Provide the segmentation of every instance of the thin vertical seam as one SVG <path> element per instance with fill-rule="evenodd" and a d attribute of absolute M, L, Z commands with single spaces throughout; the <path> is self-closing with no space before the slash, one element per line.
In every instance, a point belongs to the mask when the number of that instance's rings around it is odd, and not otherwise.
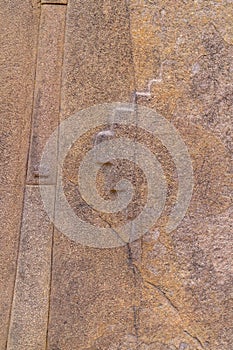
<path fill-rule="evenodd" d="M 57 131 L 58 129 L 57 138 L 57 155 L 56 164 L 58 164 L 59 156 L 59 148 L 60 128 L 60 123 L 61 117 L 60 119 L 61 111 L 61 97 L 62 93 L 63 73 L 64 75 L 63 68 L 64 57 L 66 38 L 66 31 L 67 13 L 67 9 L 68 3 L 66 6 L 64 24 L 64 29 L 63 46 L 61 62 L 60 83 L 59 103 L 58 120 L 58 126 Z M 45 349 L 48 349 L 49 339 L 49 327 L 51 316 L 50 317 L 51 303 L 51 295 L 52 289 L 53 275 L 54 249 L 54 242 L 55 226 L 53 222 L 53 226 L 51 242 L 50 273 L 49 293 L 48 308 L 47 323 L 46 342 Z M 57 188 L 58 172 L 58 168 L 56 169 L 55 186 L 54 205 L 53 209 L 54 221 L 55 223 L 56 209 Z"/>
<path fill-rule="evenodd" d="M 133 75 L 134 87 L 133 96 L 130 98 L 133 98 L 134 111 L 136 118 L 135 123 L 136 121 L 136 133 L 134 137 L 134 143 L 136 144 L 138 121 L 138 108 L 136 91 L 137 87 L 136 76 L 135 66 L 134 59 L 134 48 L 132 35 L 131 26 L 131 21 L 130 10 L 128 4 L 130 0 L 125 0 L 126 11 L 127 13 L 129 24 L 129 32 L 131 51 L 131 56 L 133 71 Z M 137 350 L 139 348 L 138 337 L 138 331 L 139 309 L 138 312 L 135 311 L 137 307 L 133 306 L 133 312 L 134 326 L 136 337 L 136 346 Z M 137 280 L 138 280 L 135 268 L 133 265 L 133 269 L 135 285 L 137 285 Z M 130 245 L 130 241 L 127 248 L 128 250 L 129 256 L 132 260 L 132 251 Z M 136 173 L 136 152 L 134 148 L 134 173 Z M 140 246 L 142 246 L 142 238 L 140 238 Z M 140 290 L 140 304 L 141 302 L 141 288 Z M 132 231 L 132 222 L 131 224 L 131 233 Z"/>

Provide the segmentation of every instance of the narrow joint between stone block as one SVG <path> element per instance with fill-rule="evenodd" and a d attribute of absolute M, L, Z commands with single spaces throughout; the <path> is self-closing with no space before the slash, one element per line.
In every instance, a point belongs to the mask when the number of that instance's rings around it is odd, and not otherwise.
<path fill-rule="evenodd" d="M 67 5 L 68 1 L 69 0 L 41 0 L 41 5 Z"/>

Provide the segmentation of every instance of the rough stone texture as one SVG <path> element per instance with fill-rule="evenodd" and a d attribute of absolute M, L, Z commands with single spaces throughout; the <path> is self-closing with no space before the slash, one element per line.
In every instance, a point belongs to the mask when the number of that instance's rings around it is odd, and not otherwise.
<path fill-rule="evenodd" d="M 11 303 L 13 295 L 14 282 L 15 278 L 16 264 L 18 242 L 20 227 L 20 223 L 23 198 L 23 189 L 21 186 L 17 187 L 10 186 L 12 187 L 1 187 L 0 206 L 1 223 L 0 246 L 1 247 L 0 254 L 0 283 L 1 287 L 0 298 L 0 313 L 1 317 L 0 338 L 0 348 L 4 350 L 7 339 L 7 335 L 10 311 L 11 309 Z"/>
<path fill-rule="evenodd" d="M 39 18 L 39 9 L 37 1 L 23 1 L 21 2 L 17 1 L 1 1 L 0 6 L 0 21 L 2 25 L 0 39 L 1 82 L 0 87 L 0 151 L 1 167 L 0 174 L 1 208 L 0 212 L 1 216 L 0 251 L 0 349 L 5 349 L 14 283 L 18 242 L 19 236 L 22 206 L 27 153 L 29 142 L 31 111 L 34 85 L 35 63 L 36 49 Z"/>
<path fill-rule="evenodd" d="M 204 126 L 208 130 L 215 132 L 215 133 L 229 149 L 231 129 L 232 99 L 232 43 L 233 39 L 232 26 L 232 5 L 230 1 L 214 1 L 210 3 L 203 1 L 178 1 L 174 3 L 170 1 L 144 1 L 130 1 L 131 24 L 133 43 L 135 71 L 138 91 L 146 90 L 147 82 L 152 78 L 159 78 L 162 66 L 162 83 L 153 85 L 153 98 L 150 105 L 163 115 L 172 120 L 176 118 L 188 119 L 200 126 Z"/>
<path fill-rule="evenodd" d="M 144 282 L 144 299 L 139 317 L 141 321 L 140 334 L 142 341 L 148 345 L 148 349 L 180 349 L 186 343 L 188 349 L 231 349 L 232 335 L 230 305 L 232 273 L 232 248 L 228 236 L 232 228 L 231 213 L 228 208 L 231 204 L 232 179 L 230 175 L 231 124 L 232 96 L 231 88 L 232 74 L 232 27 L 230 23 L 233 17 L 232 5 L 228 2 L 180 1 L 175 2 L 169 1 L 130 1 L 131 24 L 137 91 L 146 91 L 148 81 L 155 78 L 160 80 L 152 86 L 150 99 L 138 98 L 138 102 L 152 107 L 174 123 L 188 146 L 193 163 L 194 173 L 194 191 L 189 210 L 182 224 L 168 238 L 162 230 L 159 230 L 159 239 L 145 237 L 142 241 L 142 257 L 135 259 Z M 162 306 L 150 295 L 152 288 L 161 300 Z M 223 17 L 227 24 L 222 25 Z M 151 290 L 148 294 L 148 283 Z"/>
<path fill-rule="evenodd" d="M 139 295 L 134 283 L 137 283 L 127 247 L 116 249 L 96 249 L 86 247 L 73 243 L 60 233 L 55 230 L 53 261 L 53 276 L 51 292 L 51 301 L 48 349 L 112 349 L 118 346 L 122 349 L 135 348 L 137 327 L 136 323 L 136 311 Z M 84 3 L 80 1 L 68 1 L 63 76 L 62 102 L 61 109 L 62 119 L 66 118 L 76 111 L 98 103 L 122 100 L 129 100 L 133 90 L 133 70 L 130 43 L 129 22 L 124 2 L 104 1 L 102 4 L 89 0 Z"/>
<path fill-rule="evenodd" d="M 84 247 L 71 242 L 63 234 L 56 233 L 54 251 L 53 278 L 51 298 L 50 323 L 49 328 L 49 349 L 94 349 L 99 348 L 107 350 L 122 343 L 122 349 L 127 349 L 130 345 L 136 343 L 136 335 L 134 327 L 135 317 L 135 311 L 138 301 L 137 291 L 135 289 L 134 275 L 132 267 L 129 262 L 128 254 L 126 249 L 99 249 Z"/>
<path fill-rule="evenodd" d="M 51 250 L 53 226 L 46 214 L 40 197 L 40 193 L 37 186 L 27 186 L 25 196 L 19 250 L 15 289 L 7 347 L 8 350 L 16 350 L 33 349 L 44 350 L 46 347 L 46 340 L 48 317 L 51 269 Z M 48 191 L 54 191 L 54 185 Z"/>
<path fill-rule="evenodd" d="M 38 5 L 34 2 L 26 1 L 21 4 L 15 0 L 9 3 L 1 2 L 0 12 L 4 28 L 1 34 L 1 77 L 2 81 L 1 86 L 1 158 L 2 164 L 0 176 L 1 185 L 18 185 L 23 183 L 25 171 L 31 115 L 32 100 L 34 85 L 35 63 L 39 15 L 39 10 Z M 20 26 L 21 30 L 17 30 Z M 14 21 L 11 20 L 14 16 Z"/>
<path fill-rule="evenodd" d="M 31 139 L 28 170 L 27 179 L 27 183 L 37 184 L 39 179 L 39 165 L 43 149 L 48 138 L 57 126 L 59 119 L 60 98 L 61 80 L 61 73 L 63 53 L 63 45 L 65 25 L 66 6 L 44 5 L 41 10 L 40 31 L 38 43 L 37 65 L 36 72 L 36 80 L 34 96 L 32 127 Z M 44 176 L 47 176 L 46 170 L 44 170 Z"/>
<path fill-rule="evenodd" d="M 97 2 L 91 0 L 85 1 L 85 4 L 81 1 L 70 0 L 68 4 L 67 15 L 66 40 L 64 56 L 63 79 L 62 102 L 61 114 L 63 119 L 68 117 L 78 110 L 97 104 L 105 102 L 129 101 L 134 88 L 134 82 L 132 60 L 130 43 L 129 20 L 124 1 L 119 1 L 117 4 L 110 0 Z"/>
<path fill-rule="evenodd" d="M 50 293 L 51 265 L 51 257 L 53 226 L 46 214 L 40 196 L 39 188 L 36 184 L 38 179 L 38 167 L 42 151 L 48 137 L 58 124 L 60 100 L 60 83 L 62 60 L 65 17 L 66 10 L 65 6 L 44 5 L 41 10 L 39 33 L 37 61 L 31 137 L 27 182 L 35 184 L 31 187 L 27 185 L 26 189 L 18 257 L 18 265 L 8 340 L 7 349 L 45 349 L 47 340 L 47 330 Z M 46 190 L 54 194 L 55 188 L 47 183 Z"/>
<path fill-rule="evenodd" d="M 68 1 L 69 0 L 41 0 L 41 4 L 43 5 L 44 4 L 49 4 L 60 5 L 58 4 L 62 5 L 66 5 Z"/>
<path fill-rule="evenodd" d="M 142 143 L 158 156 L 164 170 L 169 189 L 169 199 L 161 220 L 141 239 L 122 248 L 102 249 L 86 247 L 71 241 L 62 233 L 55 229 L 54 239 L 51 243 L 51 226 L 39 200 L 37 187 L 27 187 L 16 287 L 8 347 L 12 349 L 89 350 L 231 350 L 233 341 L 232 322 L 232 212 L 230 154 L 232 150 L 232 78 L 233 10 L 231 1 L 137 0 L 123 1 L 102 0 L 97 2 L 93 0 L 82 1 L 68 0 L 61 96 L 61 121 L 77 111 L 98 103 L 118 101 L 133 101 L 133 91 L 149 93 L 150 98 L 136 97 L 136 102 L 153 108 L 175 125 L 188 147 L 194 171 L 194 191 L 187 214 L 178 228 L 168 235 L 163 228 L 178 188 L 177 177 L 174 161 L 161 144 L 145 131 L 114 125 L 116 136 L 123 135 Z M 82 203 L 76 192 L 78 166 L 83 156 L 93 144 L 100 127 L 87 133 L 71 147 L 64 164 L 64 187 L 68 201 L 75 212 L 94 226 L 117 226 L 118 222 L 134 218 L 144 205 L 146 196 L 146 180 L 140 170 L 129 162 L 115 160 L 103 166 L 97 177 L 97 189 L 104 199 L 116 199 L 117 194 L 112 189 L 113 184 L 125 177 L 132 181 L 136 192 L 130 211 L 120 216 L 97 215 Z M 42 21 L 57 37 L 46 35 L 46 28 L 42 25 L 39 55 L 41 61 L 50 68 L 40 67 L 35 93 L 33 134 L 39 137 L 39 142 L 32 143 L 31 154 L 34 165 L 38 164 L 43 143 L 57 123 L 61 61 L 53 68 L 52 61 L 56 56 L 52 49 L 56 44 L 61 58 L 63 24 L 56 15 L 65 11 L 65 6 L 48 5 L 43 1 Z M 2 172 L 4 230 L 1 243 L 6 246 L 1 257 L 1 280 L 8 277 L 1 310 L 4 321 L 0 333 L 0 344 L 4 349 L 14 273 L 14 262 L 9 262 L 9 256 L 16 254 L 20 207 L 22 199 L 22 183 L 25 166 L 26 147 L 7 141 L 9 135 L 4 130 L 3 143 L 12 152 L 10 158 L 4 157 L 6 171 Z M 33 71 L 31 58 L 25 63 L 18 44 L 21 77 L 28 66 Z M 18 138 L 25 125 L 17 125 L 15 116 L 8 125 L 18 127 L 13 139 Z M 26 96 L 27 79 L 19 82 L 19 98 Z M 8 85 L 2 96 L 11 95 L 11 79 L 6 75 Z M 17 54 L 9 63 L 13 73 L 18 58 Z M 30 4 L 9 6 L 9 13 Z M 51 244 L 52 248 L 52 276 L 49 275 Z M 5 217 L 7 211 L 6 202 L 10 203 L 10 216 Z M 157 80 L 147 92 L 148 81 Z M 22 47 L 33 57 L 30 46 Z M 51 281 L 50 301 L 48 297 L 49 277 Z M 18 70 L 13 78 L 18 83 Z M 36 27 L 37 16 L 31 19 Z M 47 345 L 45 334 L 48 320 Z M 29 122 L 24 120 L 27 133 Z M 14 29 L 14 22 L 7 22 Z M 11 205 L 18 196 L 15 206 Z M 28 100 L 25 104 L 30 111 Z"/>
<path fill-rule="evenodd" d="M 229 154 L 230 79 L 231 33 L 229 24 L 224 29 L 220 26 L 224 12 L 229 19 L 230 5 L 226 3 L 183 2 L 129 1 L 131 42 L 125 34 L 119 36 L 119 26 L 112 37 L 109 27 L 114 28 L 126 9 L 107 1 L 97 5 L 89 0 L 84 8 L 73 1 L 69 3 L 62 98 L 62 118 L 66 118 L 75 111 L 94 104 L 113 100 L 130 101 L 130 90 L 145 91 L 149 80 L 157 78 L 158 82 L 153 85 L 151 99 L 137 98 L 137 102 L 155 109 L 176 126 L 189 148 L 194 170 L 194 192 L 188 213 L 180 227 L 171 234 L 167 235 L 161 226 L 130 246 L 126 255 L 125 248 L 100 251 L 73 245 L 56 233 L 54 252 L 54 276 L 52 288 L 51 318 L 49 330 L 50 348 L 119 349 L 165 350 L 181 349 L 198 350 L 204 349 L 219 350 L 230 350 L 232 342 L 230 304 L 232 249 L 229 245 L 228 233 L 231 228 L 229 207 L 231 203 L 230 193 Z M 80 160 L 79 149 L 88 150 L 91 135 L 85 135 L 72 160 L 67 159 L 66 179 L 71 179 L 71 185 L 76 176 L 75 160 Z M 213 107 L 213 102 L 224 90 L 227 94 L 221 101 L 221 118 L 216 116 L 212 124 L 205 123 L 207 111 Z M 119 277 L 120 270 L 111 270 L 116 263 L 125 277 L 129 266 L 117 263 L 128 256 L 134 275 L 128 271 L 128 279 L 116 280 L 116 284 L 111 282 L 109 273 Z M 118 302 L 115 294 L 118 287 L 125 289 L 123 294 L 125 314 L 118 305 L 122 317 L 120 325 L 117 310 L 109 301 L 113 298 Z M 132 42 L 132 48 L 136 87 L 132 85 L 133 77 L 123 73 L 131 62 L 129 49 Z M 107 169 L 103 170 L 98 183 L 101 194 L 109 199 L 109 193 L 100 183 L 110 179 Z M 100 293 L 99 284 L 110 286 L 104 302 Z M 113 327 L 110 340 L 108 328 L 104 328 L 108 311 L 113 315 L 107 322 Z M 80 215 L 79 203 L 72 195 L 67 198 Z M 92 305 L 83 309 L 83 295 L 87 296 Z M 100 218 L 92 218 L 89 210 L 87 218 L 101 226 Z M 146 136 L 141 136 L 148 148 L 154 146 Z M 206 94 L 199 92 L 210 78 Z M 85 288 L 86 280 L 94 271 L 94 276 Z M 92 303 L 93 287 L 98 296 Z M 87 265 L 87 270 L 83 271 L 81 257 Z M 112 264 L 106 268 L 107 257 L 111 258 Z M 135 285 L 135 294 L 131 290 L 132 277 Z M 134 322 L 129 328 L 129 321 L 132 317 L 133 308 Z M 69 266 L 73 266 L 73 274 L 69 274 Z M 131 132 L 129 137 L 141 137 Z M 70 305 L 75 306 L 70 316 Z M 122 333 L 121 324 L 125 327 L 126 331 Z M 120 134 L 127 131 L 118 129 Z M 135 297 L 129 300 L 131 293 Z M 168 171 L 172 168 L 170 161 Z M 89 263 L 90 258 L 94 263 Z"/>

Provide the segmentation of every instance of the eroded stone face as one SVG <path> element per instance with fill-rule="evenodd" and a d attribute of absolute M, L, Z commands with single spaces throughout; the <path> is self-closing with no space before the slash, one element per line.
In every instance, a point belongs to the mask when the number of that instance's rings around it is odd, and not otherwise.
<path fill-rule="evenodd" d="M 106 349 L 121 347 L 126 349 L 130 346 L 134 347 L 136 340 L 134 323 L 135 313 L 134 309 L 138 302 L 140 288 L 137 288 L 132 265 L 129 258 L 129 252 L 127 247 L 108 249 L 102 249 L 86 247 L 71 241 L 61 233 L 56 231 L 55 236 L 53 272 L 54 278 L 52 282 L 50 318 L 48 339 L 49 349 L 93 349 L 97 348 Z M 62 105 L 62 112 L 61 121 L 71 116 L 74 112 L 99 103 L 120 101 L 129 99 L 133 91 L 133 69 L 130 43 L 129 20 L 124 2 L 117 3 L 112 1 L 102 4 L 91 1 L 71 1 L 68 6 L 67 13 L 66 32 L 63 67 L 63 85 L 61 97 Z M 67 198 L 72 208 L 77 211 L 80 216 L 98 226 L 106 224 L 88 208 L 84 208 L 79 201 L 79 197 L 72 192 L 76 187 L 71 185 L 77 171 L 77 162 L 93 143 L 93 135 L 87 133 L 69 152 L 65 161 L 67 166 L 64 167 L 64 182 Z M 78 145 L 78 152 L 82 148 L 82 153 L 74 152 Z M 102 183 L 101 178 L 105 175 L 103 171 L 99 178 Z M 101 130 L 93 130 L 97 133 Z"/>
<path fill-rule="evenodd" d="M 232 255 L 227 236 L 232 229 L 231 199 L 230 155 L 231 147 L 229 137 L 231 127 L 229 122 L 232 97 L 230 83 L 232 79 L 231 36 L 228 25 L 223 26 L 221 22 L 222 18 L 232 18 L 232 9 L 228 2 L 216 2 L 209 4 L 201 1 L 195 2 L 144 2 L 130 1 L 131 25 L 137 86 L 138 91 L 145 91 L 147 85 L 143 79 L 158 78 L 158 82 L 153 84 L 150 101 L 146 102 L 175 124 L 188 146 L 194 170 L 194 191 L 188 212 L 182 224 L 168 237 L 161 231 L 158 239 L 143 237 L 142 254 L 137 265 L 145 282 L 144 300 L 149 299 L 146 310 L 141 311 L 142 328 L 141 337 L 145 343 L 152 339 L 167 344 L 168 348 L 185 346 L 192 349 L 230 349 L 232 340 L 229 307 L 229 289 L 232 279 Z M 159 308 L 157 298 L 153 299 L 149 293 L 157 294 L 162 301 Z M 172 302 L 169 306 L 165 301 L 166 296 Z M 145 103 L 145 99 L 140 97 L 139 103 Z M 162 331 L 153 333 L 155 328 Z M 157 60 L 151 59 L 156 54 Z"/>
<path fill-rule="evenodd" d="M 34 81 L 36 54 L 36 47 L 39 19 L 39 7 L 35 2 L 23 1 L 24 2 L 12 1 L 9 2 L 1 1 L 0 6 L 1 37 L 0 40 L 1 81 L 0 88 L 0 163 L 1 167 L 0 174 L 0 215 L 1 221 L 0 244 L 0 348 L 5 349 L 7 338 L 13 293 L 16 268 L 17 253 L 21 220 L 21 214 L 23 206 L 24 181 L 26 172 L 26 163 L 30 134 L 31 108 L 33 96 Z"/>
<path fill-rule="evenodd" d="M 8 349 L 43 348 L 58 350 L 230 350 L 233 342 L 232 323 L 232 211 L 231 142 L 233 11 L 231 1 L 164 1 L 142 0 L 118 1 L 107 0 L 67 1 L 49 1 L 43 0 L 35 92 L 30 156 L 27 182 L 33 186 L 27 186 L 21 233 L 22 242 L 19 249 L 19 264 L 8 344 Z M 83 160 L 92 149 L 124 139 L 142 146 L 158 159 L 166 185 L 166 199 L 162 214 L 140 238 L 114 246 L 98 244 L 98 234 L 94 246 L 85 245 L 81 240 L 68 238 L 65 232 L 54 227 L 43 209 L 33 165 L 39 163 L 43 145 L 59 122 L 68 121 L 71 116 L 81 111 L 83 119 L 78 118 L 78 129 L 88 126 L 80 137 L 70 142 L 62 167 L 62 186 L 67 204 L 79 219 L 91 225 L 91 234 L 95 235 L 99 228 L 116 230 L 128 223 L 133 223 L 148 202 L 148 178 L 138 163 L 131 156 L 126 159 L 115 158 L 102 162 L 96 155 L 96 162 L 101 163 L 96 178 L 96 192 L 106 201 L 117 201 L 119 194 L 117 185 L 123 178 L 132 184 L 133 194 L 128 207 L 113 213 L 98 210 L 84 199 L 91 198 L 93 189 L 88 170 L 81 180 L 91 185 L 81 189 L 79 173 Z M 184 217 L 171 232 L 166 230 L 166 224 L 177 199 L 182 178 L 189 175 L 191 179 L 192 195 Z M 122 120 L 112 118 L 98 125 L 98 108 L 94 110 L 96 114 L 90 115 L 88 107 L 120 101 Z M 22 183 L 23 172 L 14 171 L 11 179 L 6 171 L 2 176 L 3 183 L 18 184 L 13 192 L 4 196 L 3 206 L 8 200 L 13 203 L 14 192 L 20 197 L 12 213 L 14 219 L 16 211 L 21 212 L 22 188 L 17 186 Z M 188 156 L 185 170 L 180 174 L 176 159 L 184 155 L 183 150 L 168 142 L 171 136 L 167 128 L 160 128 L 170 122 L 187 148 Z M 153 110 L 166 124 L 160 124 L 148 114 L 143 115 L 146 121 L 151 120 L 148 129 L 142 127 L 139 113 L 143 105 Z M 12 151 L 12 161 L 9 167 L 24 169 L 26 160 L 16 160 Z M 54 222 L 58 214 L 61 223 L 64 218 L 56 201 L 53 206 Z M 41 186 L 50 186 L 55 200 L 55 183 L 45 177 Z M 60 152 L 61 134 L 69 138 L 61 124 L 57 140 Z M 14 235 L 13 244 L 4 238 L 9 248 L 8 257 L 17 245 Z M 134 123 L 124 123 L 124 113 L 131 113 Z M 12 149 L 25 157 L 25 146 L 20 153 L 17 141 Z M 8 135 L 4 128 L 3 139 L 9 149 Z M 9 220 L 5 220 L 5 228 L 15 231 Z M 4 263 L 4 277 L 10 268 Z M 11 293 L 12 283 L 5 289 Z M 36 322 L 35 314 L 39 315 L 41 321 Z M 15 116 L 11 125 L 17 125 Z M 42 237 L 37 248 L 37 238 Z M 125 158 L 133 152 L 124 153 Z M 28 119 L 26 129 L 29 134 Z M 24 318 L 24 298 L 26 314 Z M 21 131 L 16 132 L 15 140 Z"/>
<path fill-rule="evenodd" d="M 227 233 L 230 229 L 230 215 L 229 138 L 226 131 L 217 132 L 228 119 L 229 107 L 229 97 L 221 99 L 223 115 L 210 123 L 206 114 L 216 98 L 229 85 L 230 57 L 229 31 L 224 33 L 218 26 L 222 12 L 227 10 L 219 4 L 207 6 L 203 3 L 143 2 L 130 1 L 127 8 L 108 1 L 100 6 L 88 1 L 80 12 L 78 3 L 70 2 L 68 10 L 62 97 L 62 119 L 66 119 L 74 112 L 97 103 L 128 100 L 132 90 L 136 90 L 136 103 L 153 108 L 173 123 L 187 145 L 192 162 L 194 187 L 190 206 L 182 223 L 171 233 L 166 232 L 165 225 L 170 209 L 165 210 L 163 216 L 145 236 L 124 248 L 105 249 L 79 248 L 56 233 L 54 269 L 55 278 L 52 287 L 51 316 L 49 330 L 50 347 L 92 349 L 212 349 L 230 348 L 230 322 L 228 298 L 231 278 L 229 269 L 231 259 Z M 94 142 L 96 135 L 102 135 L 110 127 L 106 124 L 89 130 L 72 145 L 65 159 L 63 184 L 67 200 L 77 215 L 95 227 L 111 227 L 115 229 L 140 214 L 147 197 L 147 180 L 133 164 L 121 162 L 117 159 L 103 166 L 97 176 L 97 189 L 103 198 L 115 200 L 117 195 L 111 191 L 122 176 L 133 182 L 135 191 L 131 209 L 112 215 L 95 211 L 84 202 L 78 190 L 78 170 L 86 153 L 106 139 L 101 139 Z M 144 130 L 115 124 L 107 138 L 126 137 L 143 144 L 154 153 L 162 164 L 169 187 L 168 207 L 173 205 L 178 189 L 177 171 L 173 160 L 156 138 Z M 80 261 L 81 257 L 85 261 L 95 261 L 96 266 L 87 263 L 85 270 Z M 84 306 L 83 295 L 88 296 L 88 311 Z M 150 92 L 150 99 L 143 97 L 143 92 Z M 220 225 L 222 213 L 226 213 L 224 222 Z M 73 272 L 69 275 L 69 265 L 74 266 Z M 105 287 L 103 300 L 100 285 Z M 71 304 L 76 306 L 69 317 Z M 121 303 L 116 291 L 120 287 Z M 110 266 L 105 265 L 110 257 L 112 262 Z M 151 89 L 147 90 L 148 82 L 152 82 Z M 132 83 L 132 73 L 135 77 L 134 87 Z M 94 290 L 99 296 L 92 297 Z M 74 303 L 77 294 L 81 297 Z M 88 286 L 83 289 L 87 278 Z M 115 280 L 110 282 L 110 274 Z M 84 323 L 83 317 L 90 321 Z"/>

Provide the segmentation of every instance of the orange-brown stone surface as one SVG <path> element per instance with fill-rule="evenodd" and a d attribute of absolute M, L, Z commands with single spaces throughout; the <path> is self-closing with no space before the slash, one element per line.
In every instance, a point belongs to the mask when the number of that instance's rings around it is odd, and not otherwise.
<path fill-rule="evenodd" d="M 1 218 L 2 226 L 0 237 L 0 350 L 231 350 L 233 341 L 232 265 L 233 261 L 232 232 L 232 184 L 233 20 L 233 1 L 114 0 L 58 0 L 13 1 L 0 3 L 2 21 L 0 58 L 2 67 L 0 144 L 1 148 Z M 87 203 L 80 188 L 79 172 L 87 153 L 120 140 L 126 139 L 147 149 L 151 157 L 156 156 L 167 184 L 166 201 L 161 217 L 139 238 L 111 248 L 98 245 L 98 230 L 111 229 L 115 235 L 124 224 L 131 223 L 131 231 L 134 232 L 133 222 L 143 211 L 148 201 L 150 181 L 140 167 L 140 160 L 149 168 L 149 162 L 139 157 L 135 147 L 135 158 L 127 158 L 131 150 L 123 154 L 126 159 L 112 159 L 102 162 L 97 173 L 95 186 L 100 197 L 107 202 L 117 201 L 123 193 L 116 186 L 123 179 L 131 183 L 134 194 L 129 205 L 123 210 L 112 213 L 97 210 Z M 95 125 L 103 116 L 90 110 L 82 114 L 73 130 L 85 130 L 80 138 L 70 143 L 63 164 L 59 163 L 63 145 L 72 133 L 64 141 L 62 125 L 74 114 L 95 105 L 114 102 L 132 103 L 121 105 L 122 120 L 113 114 L 101 124 Z M 58 191 L 60 174 L 65 198 L 74 215 L 91 226 L 91 234 L 96 233 L 96 247 L 86 246 L 79 237 L 72 239 L 56 223 L 64 218 L 59 206 L 60 195 Z M 165 229 L 178 194 L 182 177 L 188 176 L 189 158 L 192 169 L 192 196 L 184 217 L 170 233 Z M 165 127 L 169 121 L 176 129 L 178 137 L 182 138 L 188 150 L 187 170 L 180 175 L 174 154 L 179 158 L 183 153 L 174 142 L 169 150 L 164 146 L 171 136 Z M 45 144 L 60 122 L 50 169 L 39 167 Z M 149 130 L 140 126 L 143 105 L 154 112 L 143 115 L 145 120 L 152 120 Z M 47 209 L 40 187 L 54 201 L 50 214 Z M 158 113 L 165 122 L 160 125 L 157 120 L 150 119 L 153 113 Z M 62 171 L 53 177 L 55 161 Z M 126 125 L 126 113 L 132 117 L 133 125 Z M 88 185 L 85 192 L 94 197 L 94 189 Z M 90 178 L 86 173 L 87 185 Z"/>
<path fill-rule="evenodd" d="M 11 2 L 2 1 L 0 4 L 0 20 L 1 24 L 0 45 L 1 76 L 0 93 L 0 157 L 1 161 L 0 178 L 0 215 L 1 219 L 0 246 L 0 349 L 5 349 L 6 345 L 12 301 L 14 289 L 17 254 L 21 221 L 27 155 L 28 151 L 31 120 L 31 114 L 34 85 L 37 39 L 40 10 L 36 1 L 9 1 Z"/>

